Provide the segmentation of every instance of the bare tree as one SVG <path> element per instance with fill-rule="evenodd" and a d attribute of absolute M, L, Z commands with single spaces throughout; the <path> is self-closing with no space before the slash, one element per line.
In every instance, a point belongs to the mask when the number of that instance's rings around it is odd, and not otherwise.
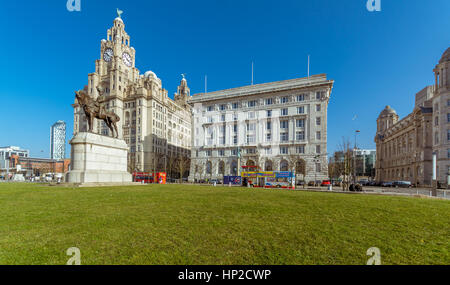
<path fill-rule="evenodd" d="M 177 168 L 179 172 L 180 178 L 180 183 L 182 183 L 183 176 L 186 171 L 189 170 L 190 164 L 190 158 L 187 156 L 180 155 L 177 160 L 176 162 L 177 164 Z"/>
<path fill-rule="evenodd" d="M 204 162 L 202 161 L 197 160 L 196 167 L 198 169 L 194 171 L 197 172 L 198 172 L 200 177 L 199 176 L 200 181 L 202 179 L 203 171 L 205 167 Z M 194 180 L 195 178 L 195 173 L 194 175 Z"/>
<path fill-rule="evenodd" d="M 335 172 L 335 175 L 339 175 L 342 179 L 342 189 L 345 191 L 349 187 L 351 179 L 351 175 L 353 171 L 353 158 L 350 139 L 342 137 L 342 142 L 338 148 L 339 152 L 335 153 L 335 163 L 333 171 Z"/>
<path fill-rule="evenodd" d="M 173 178 L 175 170 L 177 169 L 177 161 L 178 157 L 172 152 L 170 152 L 168 156 L 167 162 L 168 172 L 171 178 Z"/>

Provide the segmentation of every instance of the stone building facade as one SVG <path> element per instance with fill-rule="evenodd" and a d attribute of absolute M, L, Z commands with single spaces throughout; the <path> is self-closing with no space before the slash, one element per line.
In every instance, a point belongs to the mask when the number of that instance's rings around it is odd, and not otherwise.
<path fill-rule="evenodd" d="M 325 74 L 321 74 L 310 77 L 253 85 L 207 93 L 194 94 L 189 101 L 193 108 L 193 133 L 192 140 L 190 181 L 201 179 L 222 179 L 224 175 L 238 175 L 242 165 L 258 165 L 261 170 L 272 171 L 284 171 L 296 169 L 301 179 L 308 181 L 328 179 L 327 162 L 327 108 L 334 81 L 327 79 Z"/>
<path fill-rule="evenodd" d="M 404 180 L 421 185 L 431 185 L 433 165 L 432 166 L 433 153 L 437 154 L 437 181 L 442 185 L 446 185 L 450 170 L 450 74 L 448 70 L 450 65 L 450 47 L 443 55 L 434 70 L 436 80 L 434 86 L 428 86 L 416 94 L 415 106 L 413 112 L 401 120 L 393 109 L 389 105 L 381 112 L 377 120 L 377 133 L 375 139 L 377 148 L 376 167 L 376 181 L 384 181 Z"/>
<path fill-rule="evenodd" d="M 121 117 L 118 126 L 119 138 L 123 138 L 129 147 L 128 164 L 129 172 L 138 171 L 152 172 L 157 171 L 167 171 L 169 160 L 174 157 L 181 157 L 189 159 L 191 144 L 191 107 L 186 103 L 190 97 L 190 90 L 184 77 L 181 80 L 178 90 L 173 99 L 169 98 L 167 90 L 162 87 L 162 82 L 152 70 L 141 74 L 135 66 L 136 50 L 130 45 L 130 37 L 125 30 L 125 25 L 120 15 L 114 21 L 112 26 L 107 32 L 107 38 L 102 40 L 100 46 L 100 58 L 95 63 L 95 72 L 88 75 L 88 85 L 84 86 L 84 91 L 95 99 L 101 102 L 107 111 L 112 111 Z M 74 134 L 87 130 L 87 123 L 78 103 L 75 98 L 74 109 Z M 97 119 L 93 131 L 105 135 L 109 135 L 109 128 L 102 122 Z M 99 94 L 97 87 L 99 87 L 103 94 Z"/>

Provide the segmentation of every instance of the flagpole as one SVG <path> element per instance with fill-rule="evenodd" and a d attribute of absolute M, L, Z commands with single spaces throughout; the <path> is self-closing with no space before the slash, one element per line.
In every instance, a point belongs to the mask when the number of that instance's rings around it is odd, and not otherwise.
<path fill-rule="evenodd" d="M 308 80 L 310 76 L 310 55 L 308 55 L 308 70 L 307 75 L 308 73 Z"/>

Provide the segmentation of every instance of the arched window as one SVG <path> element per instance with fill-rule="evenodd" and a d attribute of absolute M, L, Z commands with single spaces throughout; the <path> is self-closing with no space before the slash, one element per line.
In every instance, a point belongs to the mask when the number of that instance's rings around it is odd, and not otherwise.
<path fill-rule="evenodd" d="M 206 173 L 208 174 L 212 174 L 212 165 L 211 161 L 207 161 L 206 166 Z"/>
<path fill-rule="evenodd" d="M 282 160 L 280 163 L 280 171 L 288 171 L 289 165 L 288 167 L 288 162 L 286 160 Z"/>
<path fill-rule="evenodd" d="M 296 174 L 300 174 L 305 175 L 306 169 L 306 164 L 304 160 L 302 159 L 300 159 L 300 160 L 296 162 L 296 168 L 295 170 Z"/>
<path fill-rule="evenodd" d="M 271 160 L 267 160 L 265 163 L 265 171 L 273 171 L 273 164 Z"/>
<path fill-rule="evenodd" d="M 218 171 L 219 169 L 219 174 L 224 175 L 225 173 L 225 163 L 222 161 L 220 161 L 219 163 L 219 167 Z"/>
<path fill-rule="evenodd" d="M 237 162 L 236 160 L 233 160 L 231 164 L 231 170 L 230 168 L 231 174 L 231 175 L 236 176 L 238 175 L 238 171 Z"/>

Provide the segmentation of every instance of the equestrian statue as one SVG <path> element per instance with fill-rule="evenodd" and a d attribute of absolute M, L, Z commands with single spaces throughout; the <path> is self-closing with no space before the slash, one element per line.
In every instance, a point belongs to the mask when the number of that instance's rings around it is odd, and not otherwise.
<path fill-rule="evenodd" d="M 84 111 L 86 118 L 88 122 L 88 131 L 91 132 L 93 131 L 93 124 L 94 118 L 101 120 L 103 120 L 108 127 L 111 131 L 113 137 L 118 138 L 118 131 L 117 124 L 120 120 L 120 117 L 112 111 L 107 112 L 102 104 L 101 99 L 104 92 L 102 88 L 97 87 L 97 90 L 100 96 L 95 100 L 90 96 L 83 90 L 77 91 L 75 93 L 76 98 L 80 106 Z"/>

